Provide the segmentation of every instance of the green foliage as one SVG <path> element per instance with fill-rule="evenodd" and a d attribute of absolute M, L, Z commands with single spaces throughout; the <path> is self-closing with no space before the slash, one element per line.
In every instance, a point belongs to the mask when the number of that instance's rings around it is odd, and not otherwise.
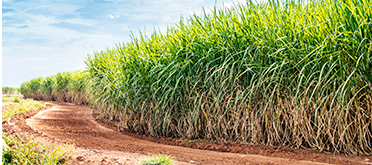
<path fill-rule="evenodd" d="M 51 76 L 44 78 L 36 78 L 22 84 L 21 87 L 21 93 L 27 98 L 32 98 L 36 100 L 43 100 L 65 102 L 73 102 L 79 104 L 87 104 L 88 102 L 87 90 L 88 90 L 87 71 L 76 71 L 74 72 L 68 72 L 58 73 L 57 75 Z"/>
<path fill-rule="evenodd" d="M 2 160 L 2 164 L 6 165 L 7 164 L 15 164 L 32 165 L 37 164 L 50 165 L 63 164 L 66 157 L 70 156 L 66 153 L 53 146 L 45 146 L 40 144 L 40 143 L 29 138 L 24 139 L 19 136 L 15 136 L 4 134 L 3 133 L 2 137 L 10 148 L 7 150 L 3 151 Z"/>
<path fill-rule="evenodd" d="M 144 159 L 141 161 L 141 165 L 173 165 L 174 163 L 173 161 L 175 158 L 171 156 L 160 154 L 156 155 L 154 155 L 149 158 Z"/>
<path fill-rule="evenodd" d="M 15 104 L 8 107 L 6 111 L 2 114 L 2 121 L 3 121 L 8 118 L 15 115 L 16 114 L 27 112 L 27 111 L 39 109 L 45 107 L 45 105 L 39 102 L 35 101 L 31 99 L 23 99 L 16 97 L 15 97 L 13 101 L 18 103 L 20 104 Z"/>
<path fill-rule="evenodd" d="M 11 94 L 2 96 L 2 101 L 5 102 L 14 102 L 19 103 L 19 102 L 22 97 L 21 95 L 9 95 Z"/>
<path fill-rule="evenodd" d="M 6 164 L 10 164 L 11 161 L 12 163 L 12 158 L 13 160 L 11 153 L 12 152 L 7 151 L 3 151 L 2 158 L 2 163 L 3 165 Z"/>
<path fill-rule="evenodd" d="M 169 137 L 223 141 L 234 141 L 248 143 L 270 145 L 286 145 L 355 154 L 371 154 L 372 150 L 372 65 L 372 0 L 310 0 L 300 1 L 271 2 L 256 4 L 249 2 L 230 9 L 224 8 L 216 8 L 209 14 L 205 13 L 201 16 L 194 15 L 187 19 L 182 18 L 179 23 L 163 32 L 155 31 L 152 35 L 146 36 L 141 33 L 136 37 L 133 33 L 131 42 L 118 45 L 114 48 L 89 55 L 86 60 L 87 69 L 69 77 L 69 73 L 61 73 L 51 77 L 34 79 L 23 84 L 21 90 L 25 97 L 53 100 L 70 101 L 68 92 L 78 93 L 80 99 L 90 103 L 101 113 L 101 117 L 119 120 L 132 131 L 163 137 Z M 75 86 L 83 86 L 78 91 Z"/>
<path fill-rule="evenodd" d="M 2 94 L 18 94 L 20 90 L 20 88 L 8 87 L 2 87 Z"/>

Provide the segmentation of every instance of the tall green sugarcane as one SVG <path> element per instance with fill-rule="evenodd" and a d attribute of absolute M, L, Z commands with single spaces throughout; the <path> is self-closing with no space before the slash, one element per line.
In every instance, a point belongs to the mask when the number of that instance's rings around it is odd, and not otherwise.
<path fill-rule="evenodd" d="M 21 89 L 26 97 L 46 94 L 47 90 L 34 90 L 50 79 L 55 79 L 57 84 L 67 83 L 67 90 L 52 89 L 53 97 L 66 96 L 73 97 L 70 90 L 77 90 L 72 86 L 80 86 L 79 91 L 90 104 L 105 118 L 118 120 L 131 131 L 162 137 L 227 141 L 267 145 L 285 145 L 354 154 L 371 154 L 372 140 L 372 55 L 372 0 L 309 0 L 307 1 L 288 1 L 280 2 L 272 1 L 256 4 L 249 1 L 230 8 L 216 8 L 199 16 L 195 14 L 189 18 L 181 18 L 180 22 L 164 31 L 154 31 L 151 35 L 131 34 L 131 41 L 103 51 L 90 54 L 85 61 L 87 70 L 80 73 L 86 79 L 77 81 L 69 80 L 71 75 L 32 80 L 23 84 Z"/>

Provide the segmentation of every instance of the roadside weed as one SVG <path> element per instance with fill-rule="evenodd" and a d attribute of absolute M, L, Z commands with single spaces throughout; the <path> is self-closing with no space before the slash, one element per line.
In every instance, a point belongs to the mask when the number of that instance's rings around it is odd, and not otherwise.
<path fill-rule="evenodd" d="M 173 162 L 174 160 L 176 158 L 168 155 L 161 154 L 157 154 L 159 155 L 152 155 L 151 157 L 143 159 L 141 162 L 141 165 L 172 165 L 175 163 Z"/>
<path fill-rule="evenodd" d="M 16 114 L 27 112 L 27 111 L 39 109 L 45 107 L 45 105 L 39 102 L 35 101 L 31 99 L 23 99 L 16 97 L 15 97 L 13 101 L 19 103 L 19 104 L 10 105 L 7 109 L 3 114 L 2 117 L 2 121 L 3 121 L 8 118 L 15 115 Z"/>
<path fill-rule="evenodd" d="M 68 152 L 64 152 L 53 146 L 43 146 L 40 142 L 32 140 L 31 138 L 26 138 L 19 136 L 15 136 L 8 134 L 3 133 L 2 137 L 6 143 L 10 147 L 6 150 L 3 150 L 2 161 L 3 164 L 19 164 L 30 165 L 39 164 L 52 165 L 65 163 L 66 158 L 70 156 L 65 154 Z"/>

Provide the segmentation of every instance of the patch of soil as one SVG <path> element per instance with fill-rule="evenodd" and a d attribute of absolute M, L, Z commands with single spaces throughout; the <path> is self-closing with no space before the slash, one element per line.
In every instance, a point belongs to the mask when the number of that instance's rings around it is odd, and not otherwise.
<path fill-rule="evenodd" d="M 31 119 L 31 118 L 44 110 L 47 110 L 53 108 L 52 104 L 46 103 L 46 107 L 37 110 L 33 110 L 28 112 L 16 115 L 2 122 L 2 131 L 9 133 L 12 135 L 16 135 L 20 136 L 24 138 L 29 137 L 40 142 L 44 145 L 56 145 L 58 146 L 64 143 L 69 144 L 71 152 L 73 152 L 73 156 L 67 161 L 71 164 L 94 165 L 112 165 L 117 164 L 134 165 L 138 165 L 141 159 L 148 157 L 148 156 L 135 153 L 128 153 L 111 151 L 97 150 L 90 147 L 78 147 L 75 145 L 71 144 L 71 141 L 62 140 L 47 136 L 42 132 L 33 129 L 27 124 L 27 120 Z"/>
<path fill-rule="evenodd" d="M 72 159 L 72 164 L 137 164 L 140 156 L 161 153 L 166 153 L 176 157 L 179 162 L 175 164 L 281 164 L 294 164 L 298 165 L 305 164 L 364 164 L 369 163 L 372 158 L 371 156 L 349 156 L 334 154 L 320 153 L 316 151 L 299 149 L 294 149 L 286 147 L 270 147 L 249 145 L 243 144 L 188 141 L 158 138 L 126 132 L 124 131 L 118 132 L 118 124 L 112 121 L 100 121 L 101 125 L 96 122 L 92 116 L 94 112 L 88 107 L 75 105 L 68 103 L 47 103 L 54 108 L 42 111 L 35 111 L 17 115 L 13 117 L 7 122 L 3 122 L 3 131 L 10 132 L 15 130 L 11 126 L 16 125 L 21 129 L 15 132 L 33 132 L 34 136 L 47 137 L 52 141 L 61 143 L 74 143 L 80 150 L 77 156 Z M 135 157 L 133 153 L 139 156 Z"/>
<path fill-rule="evenodd" d="M 71 164 L 92 165 L 124 165 L 122 164 L 129 165 L 138 165 L 140 162 L 142 158 L 146 157 L 146 156 L 139 154 L 131 153 L 127 153 L 116 151 L 94 150 L 96 149 L 83 149 L 79 147 L 75 147 L 79 149 L 69 162 Z"/>
<path fill-rule="evenodd" d="M 5 132 L 12 134 L 25 133 L 31 135 L 32 135 L 38 132 L 34 132 L 28 125 L 27 126 L 26 119 L 31 117 L 35 115 L 39 112 L 44 110 L 52 108 L 52 105 L 48 104 L 46 104 L 46 106 L 37 110 L 32 110 L 25 113 L 23 113 L 17 114 L 12 117 L 7 119 L 2 122 L 2 131 Z"/>

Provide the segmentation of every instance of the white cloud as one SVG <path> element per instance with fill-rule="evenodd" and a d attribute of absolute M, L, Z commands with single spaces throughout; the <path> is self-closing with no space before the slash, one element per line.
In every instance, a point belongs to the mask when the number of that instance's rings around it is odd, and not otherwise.
<path fill-rule="evenodd" d="M 105 16 L 111 19 L 115 19 L 115 18 L 112 14 L 109 14 Z"/>

